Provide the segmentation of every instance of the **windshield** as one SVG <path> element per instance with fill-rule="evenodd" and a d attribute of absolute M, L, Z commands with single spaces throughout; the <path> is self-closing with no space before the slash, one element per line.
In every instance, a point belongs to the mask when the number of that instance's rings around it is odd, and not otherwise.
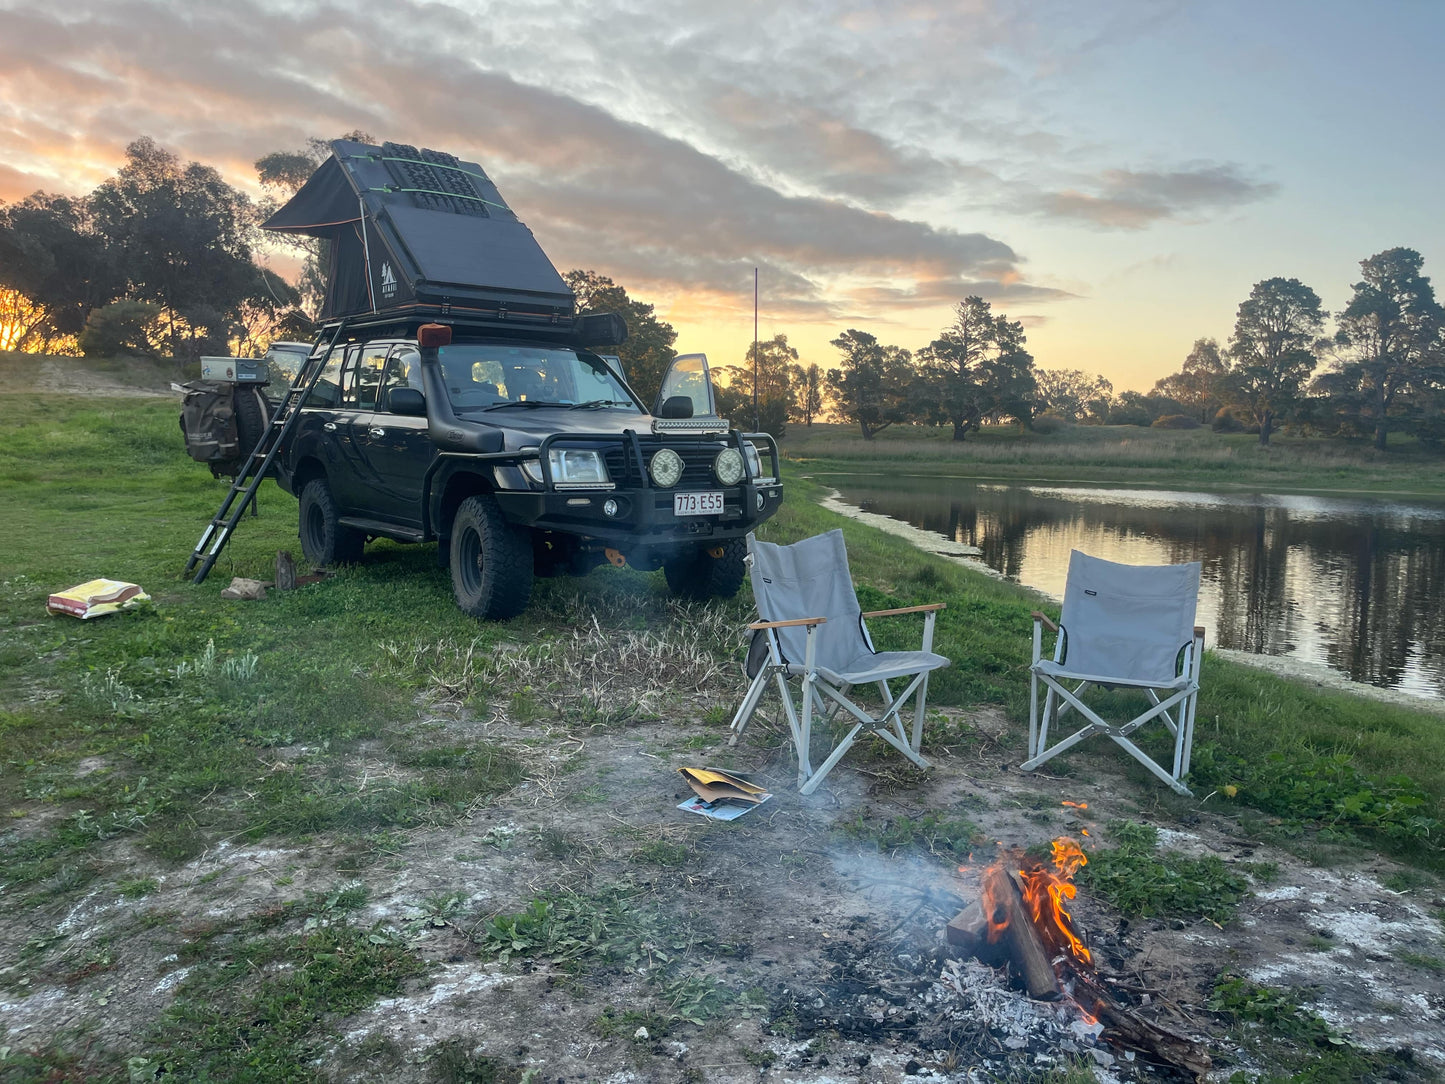
<path fill-rule="evenodd" d="M 511 404 L 617 406 L 638 410 L 638 405 L 621 382 L 597 355 L 556 347 L 478 343 L 454 343 L 439 349 L 439 357 L 453 408 L 459 410 L 487 409 Z"/>

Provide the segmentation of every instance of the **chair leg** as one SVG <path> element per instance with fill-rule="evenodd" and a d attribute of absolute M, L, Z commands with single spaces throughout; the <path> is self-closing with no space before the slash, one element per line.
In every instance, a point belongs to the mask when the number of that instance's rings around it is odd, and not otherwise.
<path fill-rule="evenodd" d="M 775 677 L 786 715 L 798 760 L 800 781 L 807 778 L 811 773 L 811 768 L 808 762 L 808 746 L 804 741 L 798 716 L 794 707 L 786 679 L 780 672 Z"/>
<path fill-rule="evenodd" d="M 802 789 L 814 775 L 810 762 L 811 736 L 811 729 L 814 701 L 814 690 L 815 676 L 810 672 L 803 676 L 803 700 L 801 732 L 798 748 L 799 785 Z"/>
<path fill-rule="evenodd" d="M 811 774 L 807 780 L 800 785 L 800 794 L 807 795 L 813 793 L 844 755 L 855 741 L 863 726 L 861 722 L 856 724 L 853 728 L 815 772 Z"/>
<path fill-rule="evenodd" d="M 913 729 L 910 744 L 916 753 L 920 748 L 925 718 L 927 687 L 928 689 L 928 675 L 926 672 L 916 694 Z"/>
<path fill-rule="evenodd" d="M 735 746 L 742 733 L 757 707 L 766 688 L 768 670 L 765 666 L 754 678 L 743 701 L 730 724 L 731 734 L 729 741 L 729 746 Z"/>
<path fill-rule="evenodd" d="M 1030 758 L 1036 755 L 1038 748 L 1039 719 L 1038 714 L 1038 674 L 1031 670 L 1030 677 L 1029 728 L 1028 753 Z M 1037 655 L 1037 646 L 1038 634 L 1036 629 L 1035 638 Z"/>

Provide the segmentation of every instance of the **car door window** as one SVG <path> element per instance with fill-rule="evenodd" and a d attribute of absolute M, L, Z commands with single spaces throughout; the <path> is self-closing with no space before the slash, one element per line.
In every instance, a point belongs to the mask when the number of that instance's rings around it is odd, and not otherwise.
<path fill-rule="evenodd" d="M 360 410 L 376 410 L 378 392 L 390 347 L 389 343 L 372 343 L 359 351 L 357 362 L 353 368 L 352 377 L 344 386 L 343 399 L 344 404 Z"/>
<path fill-rule="evenodd" d="M 333 348 L 325 363 L 322 371 L 307 400 L 307 406 L 332 407 L 340 405 L 342 398 L 342 390 L 343 370 L 347 347 L 342 344 Z"/>
<path fill-rule="evenodd" d="M 392 390 L 398 387 L 409 387 L 419 391 L 424 390 L 421 377 L 419 353 L 414 347 L 401 346 L 393 348 L 384 368 L 382 384 L 378 399 L 378 410 L 390 411 L 389 397 Z"/>

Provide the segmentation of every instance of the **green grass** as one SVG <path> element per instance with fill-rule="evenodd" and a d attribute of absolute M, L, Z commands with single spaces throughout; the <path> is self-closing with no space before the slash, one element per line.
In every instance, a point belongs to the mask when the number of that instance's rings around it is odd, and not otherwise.
<path fill-rule="evenodd" d="M 880 852 L 895 853 L 902 851 L 914 851 L 931 855 L 953 865 L 966 861 L 976 851 L 990 842 L 983 830 L 968 819 L 930 812 L 913 817 L 899 816 L 883 822 L 869 820 L 861 811 L 854 819 L 843 823 L 843 831 L 852 838 L 872 841 Z"/>
<path fill-rule="evenodd" d="M 1232 1082 L 1258 1081 L 1262 1084 L 1350 1084 L 1372 1080 L 1435 1080 L 1434 1072 L 1414 1062 L 1407 1051 L 1367 1051 L 1354 1045 L 1347 1035 L 1335 1030 L 1316 1014 L 1305 1008 L 1298 994 L 1261 985 L 1237 976 L 1223 975 L 1216 984 L 1207 1006 L 1234 1027 L 1235 1035 L 1265 1066 L 1265 1075 L 1236 1073 L 1228 1079 Z"/>
<path fill-rule="evenodd" d="M 1248 893 L 1247 880 L 1231 872 L 1215 855 L 1196 858 L 1158 848 L 1158 831 L 1150 826 L 1129 822 L 1110 825 L 1110 835 L 1116 846 L 1094 850 L 1076 877 L 1079 884 L 1129 917 L 1176 916 L 1186 918 L 1205 918 L 1221 925 L 1232 917 L 1238 904 Z"/>
<path fill-rule="evenodd" d="M 1246 434 L 1217 434 L 1208 429 L 1176 431 L 1123 426 L 1074 426 L 1048 434 L 1024 432 L 1014 425 L 985 428 L 957 444 L 948 427 L 892 426 L 870 442 L 864 442 L 855 427 L 833 424 L 790 426 L 781 447 L 785 455 L 815 474 L 881 470 L 995 479 L 1021 479 L 1128 484 L 1182 485 L 1225 489 L 1266 486 L 1274 489 L 1403 493 L 1445 495 L 1445 459 L 1405 437 L 1395 437 L 1386 453 L 1375 452 L 1368 441 L 1275 435 L 1269 448 L 1260 448 L 1257 437 Z"/>

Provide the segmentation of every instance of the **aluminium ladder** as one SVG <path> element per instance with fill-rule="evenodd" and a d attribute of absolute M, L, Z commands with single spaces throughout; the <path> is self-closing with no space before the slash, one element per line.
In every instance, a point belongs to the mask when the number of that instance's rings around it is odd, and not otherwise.
<path fill-rule="evenodd" d="M 189 576 L 195 571 L 193 582 L 199 585 L 206 579 L 238 522 L 255 499 L 257 491 L 270 469 L 274 458 L 300 417 L 300 408 L 318 381 L 334 348 L 346 329 L 347 321 L 342 320 L 337 326 L 329 344 L 323 352 L 314 355 L 301 366 L 278 406 L 268 421 L 257 444 L 234 479 L 219 509 L 205 529 L 187 562 L 183 576 Z"/>

